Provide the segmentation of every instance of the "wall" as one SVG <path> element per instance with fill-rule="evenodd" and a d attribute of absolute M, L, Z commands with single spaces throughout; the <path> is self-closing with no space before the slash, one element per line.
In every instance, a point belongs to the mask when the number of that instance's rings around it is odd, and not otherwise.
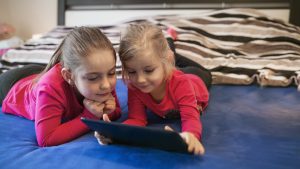
<path fill-rule="evenodd" d="M 57 22 L 57 0 L 0 0 L 0 22 L 4 22 L 8 23 L 12 25 L 16 28 L 16 35 L 20 37 L 25 40 L 32 37 L 33 34 L 43 33 L 48 31 L 55 27 Z"/>
<path fill-rule="evenodd" d="M 6 6 L 4 1 L 7 1 L 5 0 L 0 0 L 0 22 L 2 22 L 8 20 L 9 16 L 8 8 Z"/>

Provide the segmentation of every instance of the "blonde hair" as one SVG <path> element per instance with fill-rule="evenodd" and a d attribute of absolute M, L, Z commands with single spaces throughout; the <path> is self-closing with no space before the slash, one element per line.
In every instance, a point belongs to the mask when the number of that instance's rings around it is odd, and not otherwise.
<path fill-rule="evenodd" d="M 126 62 L 137 57 L 147 55 L 150 53 L 154 56 L 159 57 L 164 65 L 165 79 L 169 78 L 173 69 L 175 68 L 175 63 L 171 62 L 169 58 L 168 53 L 170 49 L 161 29 L 157 26 L 149 23 L 143 22 L 145 23 L 134 24 L 130 24 L 127 28 L 125 34 L 121 37 L 119 49 L 119 57 L 122 63 L 122 77 L 125 82 L 128 82 L 128 73 L 126 69 Z"/>
<path fill-rule="evenodd" d="M 116 62 L 116 53 L 111 42 L 109 40 L 101 31 L 98 27 L 82 27 L 76 27 L 69 32 L 58 47 L 52 56 L 49 63 L 46 67 L 40 74 L 37 79 L 37 80 L 45 73 L 58 63 L 61 63 L 63 67 L 65 67 L 73 71 L 81 64 L 82 58 L 88 57 L 93 51 L 101 49 L 106 50 L 110 50 L 113 54 Z"/>

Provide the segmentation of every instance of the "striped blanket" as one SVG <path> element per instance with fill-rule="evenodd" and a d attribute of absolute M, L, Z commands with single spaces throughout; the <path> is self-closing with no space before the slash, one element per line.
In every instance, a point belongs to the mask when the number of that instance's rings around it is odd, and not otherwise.
<path fill-rule="evenodd" d="M 296 85 L 300 90 L 300 28 L 282 21 L 270 18 L 254 9 L 231 9 L 219 10 L 206 13 L 187 15 L 167 15 L 155 16 L 129 21 L 123 24 L 105 27 L 100 27 L 112 42 L 116 50 L 118 50 L 120 31 L 127 23 L 146 21 L 159 25 L 164 31 L 171 27 L 177 32 L 177 38 L 175 41 L 176 51 L 183 56 L 199 63 L 212 71 L 213 79 L 213 84 L 225 84 L 248 85 L 256 83 L 262 86 L 281 86 Z M 31 39 L 19 48 L 10 50 L 2 57 L 2 69 L 8 69 L 17 65 L 29 63 L 37 63 L 46 64 L 57 46 L 72 27 L 57 27 L 40 38 L 36 39 Z M 120 71 L 121 64 L 118 59 L 117 66 Z"/>

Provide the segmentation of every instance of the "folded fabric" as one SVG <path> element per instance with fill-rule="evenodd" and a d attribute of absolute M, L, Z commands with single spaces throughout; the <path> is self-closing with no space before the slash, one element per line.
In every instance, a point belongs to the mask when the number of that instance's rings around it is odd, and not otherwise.
<path fill-rule="evenodd" d="M 18 47 L 22 45 L 23 45 L 24 41 L 23 43 L 23 40 L 16 36 L 10 38 L 9 39 L 1 40 L 0 41 L 0 49 L 13 48 Z"/>

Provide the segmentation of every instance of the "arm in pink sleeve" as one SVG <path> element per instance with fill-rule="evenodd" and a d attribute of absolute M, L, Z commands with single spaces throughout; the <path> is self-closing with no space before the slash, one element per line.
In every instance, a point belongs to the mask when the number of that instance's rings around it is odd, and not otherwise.
<path fill-rule="evenodd" d="M 36 110 L 35 125 L 37 141 L 39 146 L 53 146 L 62 144 L 70 141 L 84 134 L 89 131 L 88 127 L 79 119 L 82 117 L 97 119 L 94 115 L 91 114 L 88 110 L 84 109 L 82 113 L 78 115 L 73 119 L 62 124 L 62 120 L 64 116 L 66 109 L 64 106 L 66 106 L 65 101 L 61 97 L 61 93 L 56 92 L 52 89 L 46 89 L 38 91 L 36 105 Z"/>
<path fill-rule="evenodd" d="M 180 111 L 182 127 L 182 132 L 187 131 L 192 133 L 199 139 L 201 139 L 202 129 L 202 124 L 200 120 L 200 116 L 199 112 L 197 108 L 197 102 L 195 94 L 193 87 L 189 82 L 190 81 L 180 81 L 180 83 L 176 84 L 172 90 L 173 91 L 174 91 L 173 97 L 174 95 L 177 104 Z"/>
<path fill-rule="evenodd" d="M 128 89 L 128 119 L 123 122 L 125 124 L 140 126 L 146 126 L 147 124 L 147 118 L 145 110 L 145 107 L 141 100 L 138 97 L 134 91 L 130 89 Z"/>

